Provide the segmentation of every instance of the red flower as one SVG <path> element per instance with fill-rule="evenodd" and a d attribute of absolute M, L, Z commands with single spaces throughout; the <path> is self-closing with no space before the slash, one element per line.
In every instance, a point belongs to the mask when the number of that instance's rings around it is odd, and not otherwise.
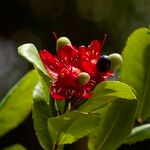
<path fill-rule="evenodd" d="M 50 53 L 48 51 L 44 50 L 40 52 L 40 56 L 43 62 L 45 67 L 49 73 L 51 77 L 55 80 L 53 84 L 51 86 L 51 96 L 55 99 L 57 100 L 62 99 L 69 100 L 74 99 L 83 100 L 88 98 L 92 95 L 92 91 L 98 83 L 104 80 L 108 77 L 112 75 L 112 73 L 107 71 L 108 72 L 102 73 L 104 72 L 99 72 L 96 66 L 97 62 L 98 61 L 101 54 L 101 46 L 99 41 L 98 40 L 94 40 L 87 48 L 84 46 L 80 46 L 78 50 L 74 47 L 71 45 L 65 45 L 58 51 L 58 55 L 54 56 Z M 79 74 L 81 73 L 84 72 L 88 74 L 90 78 L 86 84 L 81 84 L 79 81 Z"/>
<path fill-rule="evenodd" d="M 100 58 L 101 52 L 101 47 L 102 49 L 100 42 L 98 40 L 94 40 L 87 48 L 84 46 L 80 46 L 79 48 L 80 62 L 81 70 L 82 70 L 89 73 L 92 81 L 93 79 L 97 84 L 102 81 L 103 81 L 109 77 L 113 75 L 111 71 L 103 72 L 101 72 L 98 70 L 96 65 L 99 58 Z"/>

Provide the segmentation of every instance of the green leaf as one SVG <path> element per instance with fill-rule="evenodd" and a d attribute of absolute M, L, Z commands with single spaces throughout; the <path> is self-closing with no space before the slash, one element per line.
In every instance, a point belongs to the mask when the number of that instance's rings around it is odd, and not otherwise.
<path fill-rule="evenodd" d="M 122 144 L 124 140 L 129 134 L 132 128 L 134 120 L 134 116 L 136 107 L 136 100 L 131 101 L 127 101 L 117 100 L 113 102 L 104 112 L 105 113 L 100 115 L 102 115 L 102 119 L 100 123 L 100 125 L 97 130 L 90 135 L 89 138 L 88 144 L 89 150 L 115 150 Z"/>
<path fill-rule="evenodd" d="M 107 105 L 113 101 L 117 99 L 115 98 L 120 98 L 120 100 L 131 100 L 136 99 L 135 95 L 134 94 L 129 86 L 121 82 L 117 81 L 106 81 L 102 82 L 97 86 L 96 87 L 93 94 L 92 98 L 91 98 L 85 102 L 85 103 L 80 106 L 78 110 L 83 111 L 93 111 L 97 109 L 99 109 Z"/>
<path fill-rule="evenodd" d="M 33 120 L 34 126 L 35 131 L 41 145 L 45 150 L 51 150 L 52 146 L 52 143 L 49 135 L 48 132 L 47 122 L 48 118 L 52 117 L 52 114 L 50 106 L 46 103 L 46 98 L 43 91 L 43 87 L 41 83 L 39 81 L 38 84 L 37 84 L 33 93 L 34 103 L 32 112 L 33 116 Z"/>
<path fill-rule="evenodd" d="M 16 144 L 11 146 L 10 146 L 3 149 L 1 150 L 25 150 L 27 149 L 22 146 L 23 145 L 17 144 Z"/>
<path fill-rule="evenodd" d="M 1 102 L 0 105 L 0 136 L 2 136 L 12 129 L 16 127 L 22 122 L 23 122 L 30 112 L 31 111 L 32 101 L 32 93 L 36 83 L 38 79 L 37 73 L 35 71 L 31 71 L 20 80 L 8 93 Z"/>
<path fill-rule="evenodd" d="M 47 103 L 49 104 L 50 102 L 50 91 L 51 79 L 44 74 L 39 70 L 36 68 L 35 68 L 38 73 L 39 77 L 39 80 L 41 88 L 43 91 L 44 98 Z"/>
<path fill-rule="evenodd" d="M 125 143 L 129 144 L 133 144 L 139 141 L 142 141 L 146 139 L 150 139 L 150 124 L 146 124 L 139 126 L 132 129 L 132 131 L 130 135 L 125 142 Z"/>
<path fill-rule="evenodd" d="M 145 121 L 149 116 L 150 118 L 150 108 L 149 110 L 150 102 L 150 56 L 150 33 L 148 29 L 144 28 L 140 28 L 131 34 L 127 41 L 126 46 L 122 54 L 123 54 L 123 58 L 124 62 L 121 71 L 121 81 L 131 86 L 135 89 L 137 94 L 136 94 L 138 101 L 138 105 L 136 114 L 136 118 L 139 120 Z"/>
<path fill-rule="evenodd" d="M 49 76 L 46 70 L 45 69 L 43 64 L 41 60 L 38 52 L 36 48 L 33 44 L 29 43 L 25 44 L 24 44 L 18 48 L 18 53 L 34 65 L 41 71 L 46 75 Z"/>
<path fill-rule="evenodd" d="M 67 113 L 58 117 L 53 118 L 49 118 L 48 121 L 48 125 L 49 135 L 50 135 L 52 139 L 54 144 L 68 144 L 72 143 L 85 136 L 89 134 L 94 131 L 97 126 L 98 126 L 100 121 L 100 117 L 97 114 L 87 113 L 77 111 L 73 111 L 68 113 Z"/>

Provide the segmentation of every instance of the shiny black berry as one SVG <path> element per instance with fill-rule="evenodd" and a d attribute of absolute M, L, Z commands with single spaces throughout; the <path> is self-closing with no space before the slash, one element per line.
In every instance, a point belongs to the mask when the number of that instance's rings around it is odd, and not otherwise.
<path fill-rule="evenodd" d="M 102 55 L 97 62 L 96 66 L 98 70 L 98 71 L 103 73 L 109 71 L 111 66 L 111 62 L 107 55 Z"/>

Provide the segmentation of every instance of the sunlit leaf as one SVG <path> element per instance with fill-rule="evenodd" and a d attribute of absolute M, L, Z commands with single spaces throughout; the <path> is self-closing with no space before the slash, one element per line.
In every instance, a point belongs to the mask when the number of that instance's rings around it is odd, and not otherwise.
<path fill-rule="evenodd" d="M 2 136 L 12 129 L 18 126 L 21 122 L 25 120 L 26 116 L 27 117 L 31 110 L 32 102 L 32 93 L 38 79 L 37 73 L 35 71 L 31 71 L 20 80 L 8 93 L 1 102 L 0 105 L 0 136 Z"/>
<path fill-rule="evenodd" d="M 3 149 L 1 150 L 25 150 L 27 149 L 22 146 L 23 145 L 17 144 L 16 144 L 11 146 L 10 146 Z"/>
<path fill-rule="evenodd" d="M 142 118 L 144 121 L 148 116 L 149 118 L 149 111 L 150 113 L 149 107 L 150 103 L 149 102 L 149 92 L 148 92 L 150 87 L 149 76 L 149 69 L 150 71 L 149 64 L 149 54 L 150 39 L 149 35 L 148 30 L 143 28 L 136 31 L 130 36 L 127 42 L 127 44 L 123 52 L 123 57 L 124 61 L 121 72 L 121 80 L 126 83 L 133 87 L 135 89 L 138 100 L 138 103 L 137 118 Z M 122 102 L 124 101 L 120 102 L 115 101 L 112 106 L 108 109 L 104 118 L 101 123 L 100 127 L 99 128 L 90 138 L 89 142 L 89 146 L 91 150 L 95 149 L 102 150 L 100 149 L 105 150 L 111 149 L 112 150 L 117 148 L 129 134 L 134 122 L 134 115 L 136 106 L 134 102 L 135 101 Z M 113 138 L 116 137 L 118 138 Z"/>
<path fill-rule="evenodd" d="M 132 131 L 130 135 L 125 142 L 125 143 L 129 144 L 133 144 L 139 141 L 142 141 L 146 139 L 150 139 L 150 124 L 146 124 L 139 126 L 132 129 Z"/>
<path fill-rule="evenodd" d="M 136 95 L 138 100 L 138 106 L 136 114 L 136 118 L 139 120 L 146 120 L 150 115 L 150 69 L 150 33 L 148 29 L 144 28 L 140 28 L 131 34 L 127 41 L 126 46 L 123 52 L 123 58 L 124 62 L 121 71 L 121 81 L 126 83 L 133 87 L 136 91 Z"/>
<path fill-rule="evenodd" d="M 43 91 L 44 98 L 47 103 L 50 103 L 50 86 L 52 82 L 51 79 L 44 74 L 39 70 L 36 68 L 37 72 L 38 72 L 40 85 Z"/>
<path fill-rule="evenodd" d="M 49 76 L 46 70 L 45 69 L 43 64 L 41 60 L 38 52 L 36 48 L 33 44 L 29 43 L 25 44 L 24 44 L 18 48 L 18 53 L 34 65 L 41 71 L 46 75 Z"/>
<path fill-rule="evenodd" d="M 115 150 L 121 145 L 124 140 L 129 134 L 132 128 L 134 120 L 134 117 L 136 105 L 136 100 L 130 101 L 124 101 L 119 99 L 119 100 L 114 101 L 104 112 L 105 113 L 100 115 L 102 115 L 102 120 L 100 123 L 100 125 L 97 130 L 90 135 L 89 138 L 88 144 L 89 150 Z"/>
<path fill-rule="evenodd" d="M 99 115 L 90 113 L 86 113 L 77 111 L 73 111 L 68 113 L 67 113 L 58 117 L 53 118 L 49 118 L 48 121 L 48 126 L 49 134 L 51 137 L 54 143 L 59 145 L 60 144 L 67 144 L 72 143 L 85 136 L 94 131 L 95 129 L 99 124 L 100 119 Z"/>
<path fill-rule="evenodd" d="M 34 128 L 37 136 L 42 147 L 46 150 L 51 150 L 52 146 L 52 143 L 49 135 L 48 132 L 47 122 L 49 117 L 52 117 L 52 114 L 50 106 L 46 103 L 46 97 L 44 93 L 42 84 L 39 81 L 38 84 L 37 84 L 33 93 L 34 103 L 33 108 L 33 112 L 32 110 L 33 116 Z"/>
<path fill-rule="evenodd" d="M 127 85 L 121 82 L 117 81 L 106 81 L 101 83 L 94 89 L 93 96 L 82 105 L 80 106 L 78 110 L 85 111 L 93 111 L 100 108 L 105 106 L 112 102 L 113 101 L 117 99 L 115 98 L 120 98 L 120 100 L 131 100 L 136 99 L 136 98 L 131 88 Z"/>

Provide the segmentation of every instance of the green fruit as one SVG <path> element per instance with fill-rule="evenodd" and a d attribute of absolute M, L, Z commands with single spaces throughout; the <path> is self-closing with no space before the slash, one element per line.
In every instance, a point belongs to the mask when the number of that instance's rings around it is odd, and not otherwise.
<path fill-rule="evenodd" d="M 89 74 L 85 72 L 81 72 L 80 74 L 79 72 L 78 78 L 78 82 L 83 85 L 87 84 L 90 79 L 90 75 Z"/>
<path fill-rule="evenodd" d="M 56 49 L 57 53 L 63 46 L 68 44 L 71 45 L 71 44 L 70 40 L 66 37 L 61 37 L 57 40 Z"/>
<path fill-rule="evenodd" d="M 111 64 L 111 68 L 110 69 L 111 71 L 115 71 L 120 67 L 123 62 L 122 56 L 121 55 L 117 53 L 114 53 L 108 56 L 109 60 L 110 58 Z"/>

